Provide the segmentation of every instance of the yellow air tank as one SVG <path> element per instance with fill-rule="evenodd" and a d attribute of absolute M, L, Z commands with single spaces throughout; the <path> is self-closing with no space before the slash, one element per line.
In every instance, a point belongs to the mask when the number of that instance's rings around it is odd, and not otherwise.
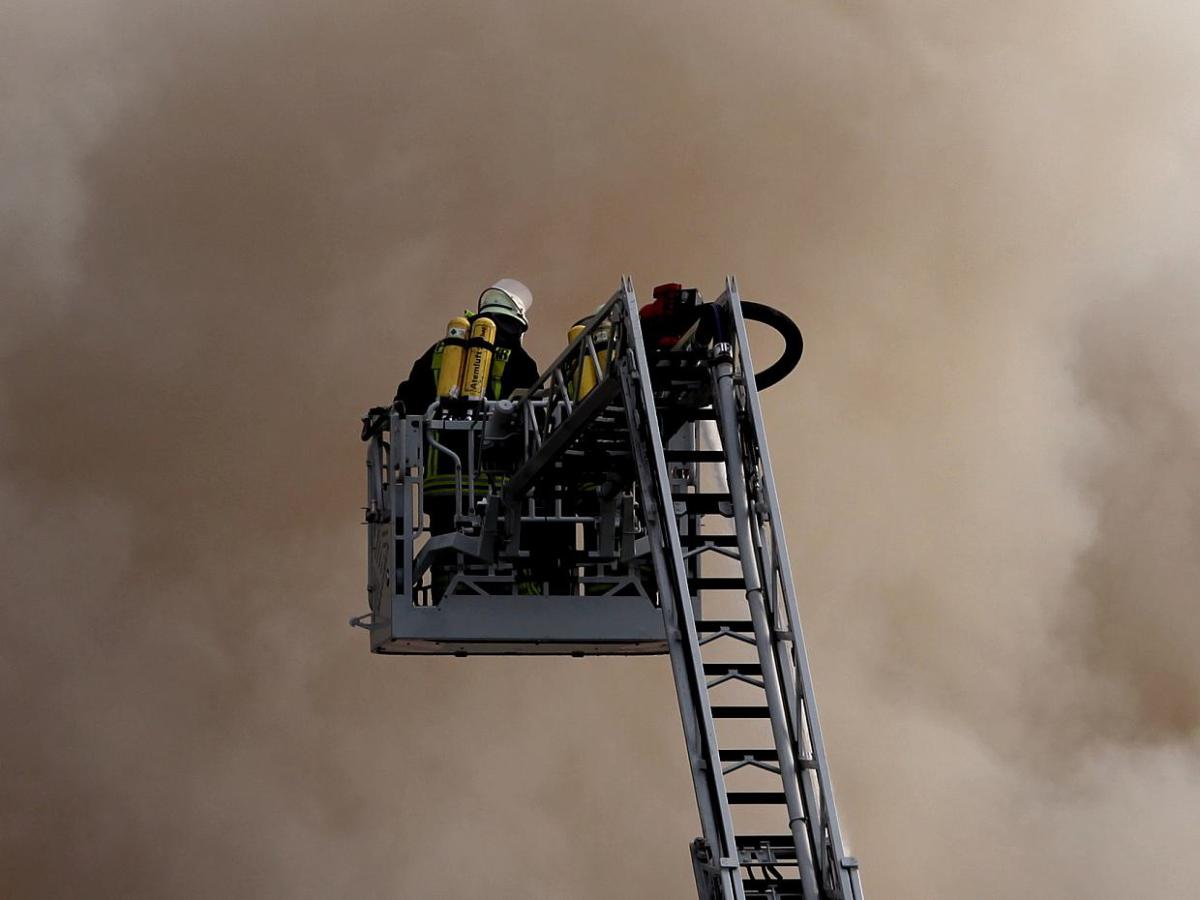
<path fill-rule="evenodd" d="M 487 389 L 493 356 L 496 327 L 492 319 L 480 316 L 476 318 L 472 324 L 460 386 L 460 396 L 467 399 L 478 400 L 484 397 Z"/>
<path fill-rule="evenodd" d="M 470 323 L 467 318 L 460 316 L 449 320 L 442 352 L 442 357 L 437 386 L 437 394 L 439 398 L 453 398 L 459 395 Z"/>
<path fill-rule="evenodd" d="M 585 346 L 581 348 L 582 359 L 574 383 L 574 400 L 581 400 L 594 389 L 600 377 L 594 361 Z M 602 369 L 607 367 L 609 334 L 609 327 L 599 327 L 593 332 L 592 339 L 597 358 Z M 568 342 L 574 341 L 587 327 L 586 323 L 574 325 L 568 332 Z"/>
<path fill-rule="evenodd" d="M 570 393 L 571 399 L 576 401 L 581 399 L 581 395 L 580 390 L 582 386 L 583 376 L 583 368 L 581 363 L 576 366 L 576 372 L 571 381 L 570 388 Z M 577 324 L 568 329 L 568 346 L 585 330 L 586 325 L 581 324 Z"/>

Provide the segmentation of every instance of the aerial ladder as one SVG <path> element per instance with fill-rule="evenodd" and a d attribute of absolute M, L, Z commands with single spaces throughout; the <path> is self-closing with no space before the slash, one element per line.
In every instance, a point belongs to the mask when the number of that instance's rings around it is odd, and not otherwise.
<path fill-rule="evenodd" d="M 351 622 L 369 630 L 374 652 L 405 654 L 667 654 L 670 658 L 701 826 L 690 852 L 699 900 L 863 900 L 857 861 L 844 850 L 803 636 L 758 392 L 788 373 L 800 356 L 800 335 L 789 319 L 774 310 L 742 299 L 732 276 L 717 301 L 699 305 L 690 328 L 667 348 L 646 344 L 631 279 L 572 332 L 570 344 L 526 393 L 502 400 L 447 398 L 409 416 L 392 409 L 373 424 L 368 452 L 368 613 Z M 455 480 L 453 530 L 433 535 L 423 503 L 424 468 L 432 448 L 453 458 Z M 783 332 L 787 346 L 782 359 L 756 375 L 747 334 L 747 318 L 762 320 Z"/>

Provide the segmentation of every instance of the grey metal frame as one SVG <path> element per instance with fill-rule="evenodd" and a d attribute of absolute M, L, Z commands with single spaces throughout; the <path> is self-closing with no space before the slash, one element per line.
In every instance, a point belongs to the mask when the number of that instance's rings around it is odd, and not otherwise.
<path fill-rule="evenodd" d="M 628 277 L 527 394 L 512 401 L 489 401 L 446 418 L 436 403 L 424 416 L 392 416 L 388 432 L 375 438 L 368 451 L 369 613 L 353 621 L 371 630 L 374 651 L 405 653 L 669 653 L 702 832 L 691 851 L 700 900 L 864 900 L 857 862 L 844 851 L 808 662 L 742 306 L 735 278 L 715 302 L 724 331 L 710 348 L 698 346 L 694 329 L 671 352 L 651 351 L 643 341 L 633 283 Z M 579 550 L 585 563 L 572 593 L 528 595 L 519 588 L 521 566 L 534 551 L 525 534 L 539 524 L 593 529 L 591 543 Z M 455 504 L 458 530 L 431 537 L 424 522 L 422 490 L 426 452 L 433 445 L 453 455 L 459 446 Z M 521 441 L 521 461 L 500 482 L 478 490 L 488 440 L 507 433 Z M 729 748 L 716 722 L 758 718 L 770 722 L 770 747 Z M 430 604 L 421 580 L 436 552 L 457 554 L 460 565 L 439 604 Z M 787 834 L 745 834 L 732 810 L 744 804 L 777 808 Z M 712 693 L 728 685 L 761 693 L 761 703 L 729 706 Z M 715 604 L 745 602 L 747 619 L 706 618 L 704 611 Z M 599 376 L 595 388 L 582 398 L 571 385 L 586 361 Z M 738 577 L 713 577 L 705 571 L 709 559 L 737 561 Z M 702 449 L 696 435 L 707 421 L 715 422 L 720 449 Z M 778 777 L 780 791 L 742 790 L 742 779 Z M 753 659 L 718 659 L 720 649 L 753 648 Z M 589 483 L 587 503 L 578 503 L 579 484 Z M 733 531 L 708 529 L 710 522 L 732 523 Z M 718 482 L 716 493 L 703 490 L 709 478 Z"/>

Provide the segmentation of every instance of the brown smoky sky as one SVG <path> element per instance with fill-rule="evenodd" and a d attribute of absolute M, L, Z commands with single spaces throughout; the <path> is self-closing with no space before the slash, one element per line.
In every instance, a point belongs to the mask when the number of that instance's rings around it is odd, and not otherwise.
<path fill-rule="evenodd" d="M 518 276 L 536 293 L 529 347 L 545 363 L 564 342 L 566 326 L 632 274 L 644 294 L 658 281 L 686 280 L 713 296 L 732 271 L 748 295 L 788 310 L 805 330 L 809 350 L 799 372 L 765 398 L 841 814 L 874 899 L 1188 897 L 1200 879 L 1200 378 L 1200 174 L 1200 9 L 1168 0 L 601 3 L 13 0 L 0 9 L 0 532 L 5 619 L 0 634 L 0 894 L 12 898 L 687 897 L 693 890 L 686 846 L 698 828 L 666 661 L 375 658 L 345 620 L 365 608 L 360 411 L 387 399 L 415 355 L 495 277 Z"/>

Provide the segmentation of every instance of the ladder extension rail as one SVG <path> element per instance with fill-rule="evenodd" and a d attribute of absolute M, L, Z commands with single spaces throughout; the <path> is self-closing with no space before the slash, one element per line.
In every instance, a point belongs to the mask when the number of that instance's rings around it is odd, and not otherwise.
<path fill-rule="evenodd" d="M 818 863 L 827 890 L 835 890 L 847 900 L 862 900 L 857 861 L 845 854 L 813 688 L 811 670 L 805 646 L 784 530 L 781 526 L 781 513 L 776 482 L 768 448 L 760 397 L 753 377 L 745 377 L 745 372 L 754 372 L 746 326 L 736 279 L 731 275 L 727 278 L 725 294 L 733 319 L 743 376 L 740 384 L 753 430 L 764 497 L 770 517 L 771 573 L 778 581 L 787 623 L 792 633 L 791 656 L 795 672 L 794 686 L 795 700 L 790 707 L 801 712 L 792 719 L 802 721 L 808 747 L 804 747 L 804 735 L 797 733 L 797 748 L 802 754 L 806 749 L 816 766 L 801 773 L 802 780 L 807 781 L 814 773 L 818 783 L 820 816 L 810 823 L 810 828 L 819 826 L 821 830 Z"/>
<path fill-rule="evenodd" d="M 643 513 L 650 536 L 654 562 L 685 739 L 704 839 L 712 849 L 719 869 L 722 894 L 728 900 L 745 900 L 736 843 L 707 684 L 699 649 L 699 640 L 670 487 L 663 442 L 651 383 L 651 372 L 637 317 L 638 307 L 631 279 L 623 277 L 621 291 L 630 327 L 629 360 L 620 370 L 630 419 L 630 435 L 635 442 L 634 455 L 642 488 Z"/>
<path fill-rule="evenodd" d="M 713 376 L 716 386 L 714 394 L 718 428 L 726 458 L 725 470 L 731 502 L 747 602 L 762 674 L 764 692 L 770 716 L 772 732 L 798 866 L 805 893 L 814 898 L 819 897 L 815 868 L 819 865 L 820 843 L 811 844 L 807 824 L 814 820 L 811 795 L 800 796 L 803 774 L 797 767 L 798 742 L 794 738 L 794 717 L 789 721 L 777 663 L 776 642 L 777 615 L 768 616 L 764 595 L 764 574 L 759 567 L 758 541 L 752 534 L 752 515 L 745 468 L 750 459 L 744 459 L 734 391 L 734 369 L 733 346 L 718 345 Z M 744 373 L 753 371 L 748 358 L 742 356 L 743 381 L 752 382 Z M 731 296 L 729 306 L 736 309 L 736 297 Z"/>

